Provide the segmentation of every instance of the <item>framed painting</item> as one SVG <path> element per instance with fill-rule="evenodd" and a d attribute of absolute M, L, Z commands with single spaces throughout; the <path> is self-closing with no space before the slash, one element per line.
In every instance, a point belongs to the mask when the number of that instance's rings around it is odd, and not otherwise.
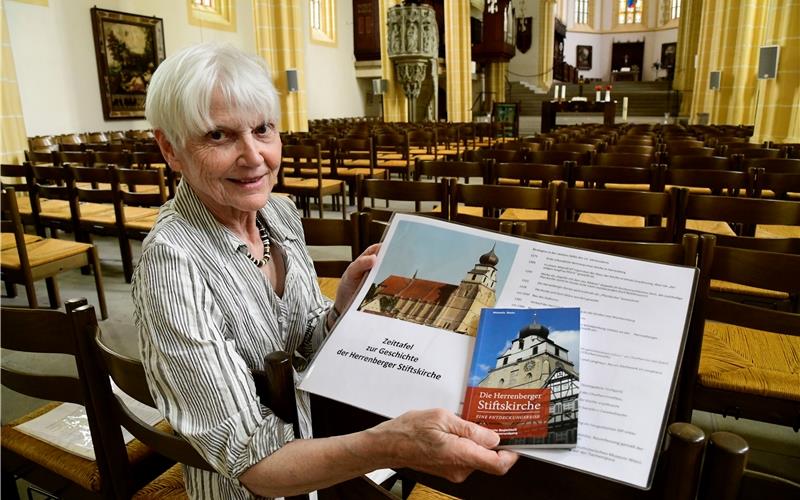
<path fill-rule="evenodd" d="M 576 68 L 579 70 L 590 70 L 592 67 L 592 46 L 578 45 L 576 48 Z"/>
<path fill-rule="evenodd" d="M 165 59 L 165 49 L 163 27 L 163 19 L 95 8 L 91 8 L 91 15 L 101 98 L 105 120 L 144 118 L 146 91 L 151 77 L 156 68 Z"/>
<path fill-rule="evenodd" d="M 661 53 L 661 67 L 668 70 L 674 68 L 676 56 L 676 51 L 677 45 L 676 41 L 671 43 L 666 43 L 662 44 Z"/>

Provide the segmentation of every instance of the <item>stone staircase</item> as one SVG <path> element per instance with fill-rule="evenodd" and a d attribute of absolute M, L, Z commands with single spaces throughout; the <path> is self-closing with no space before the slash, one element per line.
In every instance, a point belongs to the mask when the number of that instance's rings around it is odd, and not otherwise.
<path fill-rule="evenodd" d="M 628 97 L 628 116 L 662 116 L 669 111 L 675 117 L 680 106 L 680 93 L 676 91 L 669 92 L 668 82 L 663 81 L 655 82 L 612 82 L 612 99 L 618 100 L 617 115 L 622 115 L 622 97 Z M 507 102 L 520 102 L 520 116 L 541 116 L 541 102 L 553 98 L 552 88 L 547 94 L 535 92 L 527 82 L 510 82 L 510 91 L 507 91 Z M 595 83 L 583 84 L 583 95 L 590 100 L 595 100 Z M 567 84 L 566 99 L 579 95 L 579 84 Z"/>

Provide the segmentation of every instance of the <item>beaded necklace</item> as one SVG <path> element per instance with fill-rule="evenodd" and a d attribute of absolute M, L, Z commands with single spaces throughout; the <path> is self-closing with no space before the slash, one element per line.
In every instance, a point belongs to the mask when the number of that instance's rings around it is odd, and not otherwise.
<path fill-rule="evenodd" d="M 256 225 L 258 229 L 260 238 L 262 242 L 264 250 L 263 253 L 263 258 L 257 259 L 251 254 L 247 245 L 243 245 L 239 247 L 245 254 L 248 259 L 255 265 L 260 268 L 266 264 L 271 259 L 270 250 L 270 242 L 268 232 L 265 224 L 262 222 L 260 217 L 256 217 Z"/>

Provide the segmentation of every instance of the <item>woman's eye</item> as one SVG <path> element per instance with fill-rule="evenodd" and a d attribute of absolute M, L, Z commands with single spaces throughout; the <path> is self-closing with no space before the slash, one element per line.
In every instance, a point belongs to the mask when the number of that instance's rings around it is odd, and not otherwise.
<path fill-rule="evenodd" d="M 259 135 L 263 135 L 269 133 L 272 127 L 268 124 L 265 123 L 260 125 L 254 129 L 254 132 Z"/>
<path fill-rule="evenodd" d="M 224 139 L 224 134 L 222 131 L 218 130 L 214 130 L 210 132 L 206 135 L 212 140 L 217 141 Z"/>

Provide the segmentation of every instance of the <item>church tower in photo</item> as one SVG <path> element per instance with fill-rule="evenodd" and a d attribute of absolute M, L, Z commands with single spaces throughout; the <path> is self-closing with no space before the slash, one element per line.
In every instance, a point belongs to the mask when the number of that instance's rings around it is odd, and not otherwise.
<path fill-rule="evenodd" d="M 416 271 L 411 278 L 394 275 L 389 276 L 377 285 L 373 285 L 362 303 L 360 311 L 382 315 L 448 330 L 472 336 L 476 335 L 481 308 L 494 306 L 496 299 L 497 271 L 496 266 L 499 260 L 493 249 L 480 256 L 479 260 L 466 275 L 458 285 L 433 281 L 418 277 Z"/>
<path fill-rule="evenodd" d="M 433 326 L 449 329 L 472 336 L 476 336 L 481 309 L 485 307 L 493 307 L 496 301 L 497 270 L 496 266 L 499 260 L 493 249 L 480 257 L 478 263 L 470 270 L 450 297 Z"/>

